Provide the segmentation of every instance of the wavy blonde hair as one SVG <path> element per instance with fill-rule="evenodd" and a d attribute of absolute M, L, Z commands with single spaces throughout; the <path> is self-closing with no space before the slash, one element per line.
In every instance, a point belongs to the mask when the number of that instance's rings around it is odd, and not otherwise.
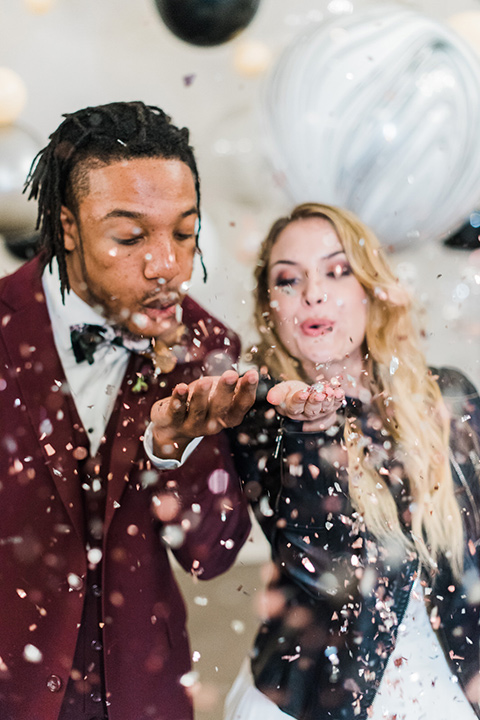
<path fill-rule="evenodd" d="M 280 339 L 270 315 L 268 279 L 269 261 L 272 248 L 283 229 L 292 223 L 318 217 L 328 220 L 337 233 L 354 274 L 366 293 L 368 305 L 365 344 L 365 368 L 373 393 L 373 401 L 387 429 L 396 443 L 408 478 L 413 502 L 411 516 L 411 538 L 402 531 L 396 503 L 382 475 L 369 463 L 364 450 L 365 443 L 360 430 L 352 420 L 347 421 L 345 427 L 345 443 L 348 455 L 349 490 L 353 504 L 363 517 L 366 527 L 379 539 L 408 551 L 416 549 L 424 564 L 432 570 L 442 554 L 448 558 L 453 571 L 457 577 L 462 573 L 464 541 L 461 513 L 454 495 L 454 486 L 449 461 L 449 434 L 450 420 L 437 383 L 428 368 L 413 321 L 410 295 L 399 283 L 389 266 L 376 236 L 353 214 L 343 209 L 315 203 L 306 203 L 296 207 L 288 217 L 281 218 L 274 223 L 260 249 L 256 270 L 255 319 L 260 338 L 257 354 L 257 362 L 266 366 L 273 377 L 309 381 L 297 359 L 291 355 Z"/>

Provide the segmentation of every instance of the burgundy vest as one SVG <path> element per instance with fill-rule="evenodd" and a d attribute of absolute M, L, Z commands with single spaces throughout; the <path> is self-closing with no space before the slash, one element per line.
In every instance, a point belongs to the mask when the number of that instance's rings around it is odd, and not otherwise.
<path fill-rule="evenodd" d="M 77 482 L 80 482 L 83 502 L 85 549 L 88 561 L 88 570 L 85 584 L 83 613 L 71 672 L 58 720 L 107 720 L 108 716 L 103 656 L 102 577 L 102 550 L 103 526 L 105 515 L 106 486 L 114 435 L 109 429 L 117 427 L 122 392 L 120 391 L 106 429 L 103 440 L 95 456 L 91 457 L 89 453 L 88 433 L 80 422 L 72 397 L 68 395 L 68 403 L 74 431 L 73 441 L 79 453 Z M 140 360 L 137 356 L 131 356 L 129 368 Z M 130 375 L 128 369 L 126 375 Z"/>

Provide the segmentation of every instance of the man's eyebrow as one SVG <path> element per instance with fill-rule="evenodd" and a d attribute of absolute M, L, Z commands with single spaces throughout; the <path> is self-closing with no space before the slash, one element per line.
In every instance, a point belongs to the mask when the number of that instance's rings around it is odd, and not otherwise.
<path fill-rule="evenodd" d="M 139 220 L 145 217 L 145 214 L 141 212 L 131 211 L 119 208 L 117 208 L 107 213 L 102 219 L 106 220 L 114 218 L 124 218 L 136 220 Z M 198 215 L 198 209 L 195 207 L 193 207 L 180 214 L 180 218 L 185 218 L 191 215 Z"/>
<path fill-rule="evenodd" d="M 193 207 L 181 214 L 182 219 L 191 215 L 198 215 L 198 209 L 197 207 Z"/>
<path fill-rule="evenodd" d="M 132 211 L 125 210 L 121 209 L 114 209 L 105 215 L 102 219 L 105 220 L 113 218 L 125 218 L 134 219 L 138 220 L 144 216 L 143 213 Z"/>
<path fill-rule="evenodd" d="M 298 263 L 294 261 L 290 260 L 282 259 L 277 261 L 271 266 L 272 268 L 279 264 L 283 264 L 293 266 L 298 265 Z M 345 254 L 345 252 L 342 248 L 341 250 L 337 250 L 327 255 L 321 257 L 320 259 L 323 260 L 327 260 L 340 254 Z"/>

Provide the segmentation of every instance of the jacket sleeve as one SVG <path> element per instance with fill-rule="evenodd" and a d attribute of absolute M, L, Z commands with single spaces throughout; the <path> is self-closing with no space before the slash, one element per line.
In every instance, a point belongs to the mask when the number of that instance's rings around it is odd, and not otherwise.
<path fill-rule="evenodd" d="M 202 579 L 209 579 L 227 570 L 233 563 L 238 553 L 249 534 L 251 526 L 247 500 L 242 492 L 240 481 L 234 467 L 226 434 L 222 432 L 215 436 L 205 437 L 180 468 L 161 471 L 158 488 L 154 501 L 160 522 L 160 531 L 163 542 L 170 547 L 182 567 Z"/>
<path fill-rule="evenodd" d="M 476 544 L 480 536 L 480 401 L 477 389 L 469 379 L 457 369 L 448 367 L 432 368 L 451 418 L 450 447 L 450 458 L 453 478 L 456 486 L 456 496 L 463 513 L 468 537 Z"/>
<path fill-rule="evenodd" d="M 437 376 L 437 380 L 444 400 L 448 408 L 453 419 L 467 424 L 475 434 L 475 440 L 477 443 L 480 439 L 480 400 L 478 391 L 472 382 L 460 371 L 454 368 L 446 367 L 440 368 L 432 368 L 432 372 Z"/>

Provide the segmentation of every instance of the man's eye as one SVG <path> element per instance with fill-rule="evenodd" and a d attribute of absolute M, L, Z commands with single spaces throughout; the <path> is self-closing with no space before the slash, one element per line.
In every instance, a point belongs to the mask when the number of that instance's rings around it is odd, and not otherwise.
<path fill-rule="evenodd" d="M 120 245 L 125 246 L 131 246 L 137 244 L 142 238 L 142 236 L 133 236 L 135 237 L 123 238 L 114 238 L 115 242 Z"/>

